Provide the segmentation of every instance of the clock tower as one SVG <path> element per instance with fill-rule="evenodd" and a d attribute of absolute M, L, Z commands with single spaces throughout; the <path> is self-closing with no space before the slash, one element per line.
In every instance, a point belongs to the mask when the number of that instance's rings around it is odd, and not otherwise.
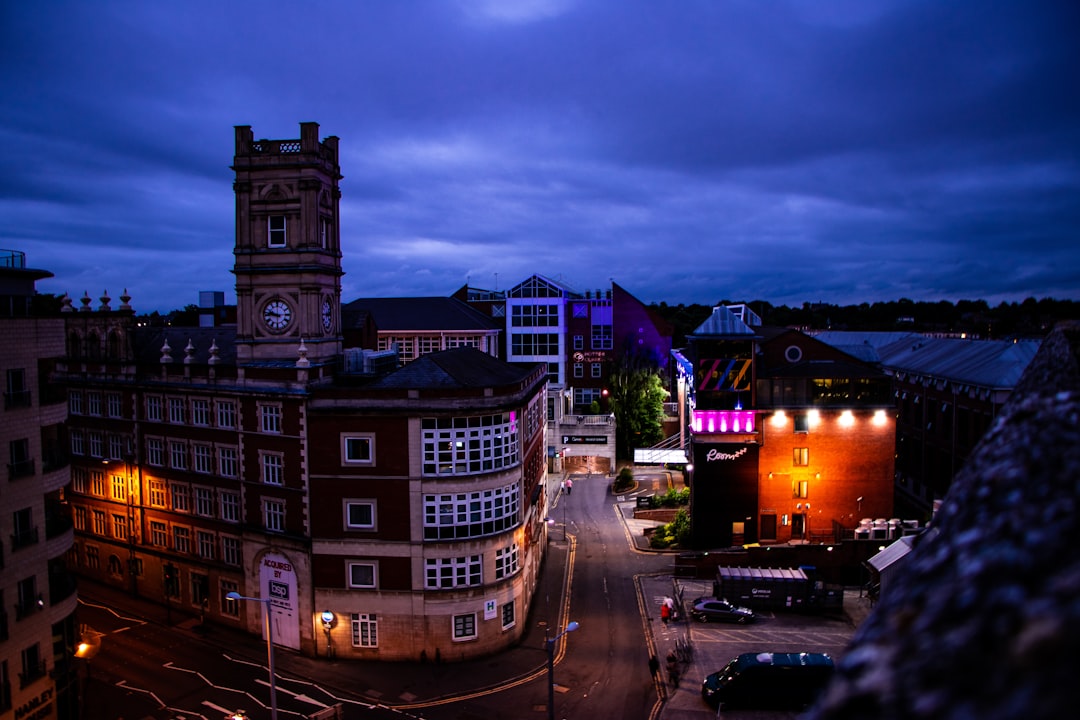
<path fill-rule="evenodd" d="M 250 126 L 235 127 L 234 188 L 236 200 L 236 237 L 234 246 L 237 305 L 237 360 L 241 365 L 298 360 L 301 341 L 306 348 L 306 359 L 313 365 L 335 362 L 341 353 L 340 306 L 341 257 L 339 227 L 340 171 L 338 161 L 338 137 L 331 136 L 319 141 L 317 122 L 300 123 L 300 139 L 255 140 Z"/>

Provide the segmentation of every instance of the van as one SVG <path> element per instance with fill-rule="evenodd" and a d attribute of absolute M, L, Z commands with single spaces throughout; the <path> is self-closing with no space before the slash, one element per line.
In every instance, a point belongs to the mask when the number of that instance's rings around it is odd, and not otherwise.
<path fill-rule="evenodd" d="M 830 680 L 835 664 L 829 655 L 822 653 L 784 653 L 762 652 L 742 654 L 734 658 L 722 669 L 706 677 L 702 685 L 702 698 L 714 708 L 733 707 L 802 710 L 812 705 Z"/>

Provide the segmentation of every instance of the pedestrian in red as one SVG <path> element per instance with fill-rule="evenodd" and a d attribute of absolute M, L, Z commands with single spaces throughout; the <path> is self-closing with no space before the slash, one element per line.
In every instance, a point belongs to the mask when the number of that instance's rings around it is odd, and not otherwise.
<path fill-rule="evenodd" d="M 660 614 L 662 621 L 666 626 L 669 622 L 671 609 L 668 604 L 665 602 L 661 604 Z"/>

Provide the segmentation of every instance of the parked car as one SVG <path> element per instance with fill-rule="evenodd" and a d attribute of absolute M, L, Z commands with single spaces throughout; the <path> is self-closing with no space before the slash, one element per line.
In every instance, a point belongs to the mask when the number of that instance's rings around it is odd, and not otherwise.
<path fill-rule="evenodd" d="M 754 612 L 748 608 L 734 605 L 726 600 L 712 597 L 701 597 L 694 601 L 691 611 L 692 618 L 702 622 L 719 621 L 733 622 L 741 624 L 752 621 L 756 619 Z"/>
<path fill-rule="evenodd" d="M 721 670 L 706 676 L 701 689 L 703 699 L 714 708 L 736 707 L 770 709 L 802 710 L 812 705 L 833 676 L 834 664 L 829 655 L 822 653 L 780 653 L 763 652 L 741 654 L 733 659 Z"/>

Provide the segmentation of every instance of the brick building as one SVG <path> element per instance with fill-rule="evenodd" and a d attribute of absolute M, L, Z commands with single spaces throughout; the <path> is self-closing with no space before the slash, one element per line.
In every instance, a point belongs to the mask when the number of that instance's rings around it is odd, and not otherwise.
<path fill-rule="evenodd" d="M 250 127 L 236 127 L 236 326 L 138 328 L 127 297 L 117 309 L 106 296 L 98 307 L 65 308 L 66 346 L 55 377 L 68 388 L 76 555 L 81 574 L 160 602 L 182 615 L 262 632 L 263 603 L 232 600 L 228 593 L 267 599 L 275 643 L 306 653 L 393 660 L 438 655 L 448 660 L 481 656 L 510 645 L 521 635 L 543 553 L 545 482 L 543 419 L 546 404 L 544 367 L 505 362 L 469 346 L 424 356 L 400 369 L 395 353 L 343 348 L 337 137 L 319 140 L 317 124 L 302 122 L 300 139 L 254 141 Z"/>
<path fill-rule="evenodd" d="M 68 556 L 75 538 L 65 498 L 70 481 L 64 430 L 67 408 L 62 395 L 48 384 L 54 360 L 64 353 L 64 321 L 38 313 L 33 306 L 36 280 L 53 276 L 49 271 L 27 268 L 23 252 L 6 250 L 0 252 L 0 331 L 7 340 L 0 347 L 0 368 L 5 382 L 0 421 L 0 440 L 5 468 L 0 484 L 0 708 L 0 719 L 31 717 L 69 719 L 79 715 L 75 662 L 78 638 L 75 616 L 78 600 L 73 577 L 68 571 Z"/>
<path fill-rule="evenodd" d="M 746 306 L 715 307 L 712 315 L 688 337 L 688 348 L 675 352 L 676 386 L 685 409 L 690 463 L 691 513 L 694 547 L 708 548 L 757 543 L 815 542 L 834 539 L 842 529 L 853 531 L 864 518 L 891 518 L 895 423 L 891 410 L 888 375 L 879 369 L 794 330 L 761 327 L 760 320 Z"/>

